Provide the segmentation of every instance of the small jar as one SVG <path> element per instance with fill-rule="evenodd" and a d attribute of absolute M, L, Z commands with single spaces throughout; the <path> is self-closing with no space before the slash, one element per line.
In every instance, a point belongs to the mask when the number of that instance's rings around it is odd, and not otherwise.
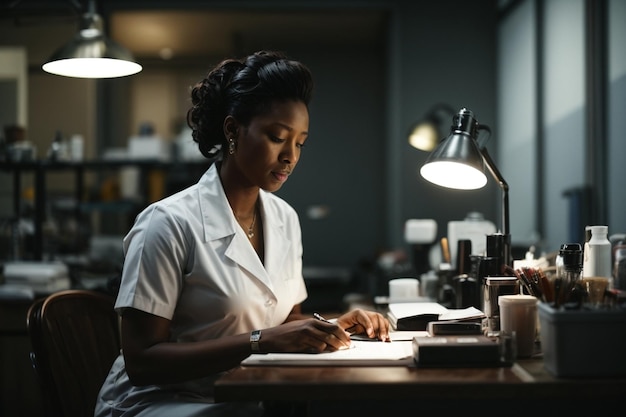
<path fill-rule="evenodd" d="M 556 307 L 571 302 L 580 302 L 580 297 L 578 296 L 577 289 L 580 283 L 583 266 L 583 256 L 582 246 L 578 243 L 568 243 L 561 246 L 557 259 L 556 277 L 554 281 L 554 298 Z"/>

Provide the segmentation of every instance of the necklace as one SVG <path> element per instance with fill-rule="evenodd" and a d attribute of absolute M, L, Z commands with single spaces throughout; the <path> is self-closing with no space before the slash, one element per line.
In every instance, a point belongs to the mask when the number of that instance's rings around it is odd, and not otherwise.
<path fill-rule="evenodd" d="M 249 239 L 252 239 L 254 236 L 254 227 L 256 219 L 256 214 L 257 210 L 256 209 L 256 204 L 255 207 L 252 222 L 248 229 L 247 235 Z"/>
<path fill-rule="evenodd" d="M 257 210 L 257 202 L 254 207 L 253 216 L 252 221 L 246 233 L 249 239 L 251 239 L 255 236 L 254 229 L 255 224 L 256 220 Z M 241 225 L 241 221 L 237 215 L 235 213 L 235 216 Z"/>

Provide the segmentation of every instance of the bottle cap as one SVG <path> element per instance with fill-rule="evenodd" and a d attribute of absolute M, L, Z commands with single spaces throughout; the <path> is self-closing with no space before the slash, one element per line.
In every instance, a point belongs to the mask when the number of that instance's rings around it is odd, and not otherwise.
<path fill-rule="evenodd" d="M 562 258 L 563 262 L 563 266 L 568 269 L 582 268 L 583 263 L 582 252 L 582 246 L 578 243 L 568 243 L 561 245 L 559 252 L 559 254 Z"/>
<path fill-rule="evenodd" d="M 595 225 L 589 227 L 592 236 L 605 235 L 609 234 L 608 233 L 608 226 L 604 225 Z"/>

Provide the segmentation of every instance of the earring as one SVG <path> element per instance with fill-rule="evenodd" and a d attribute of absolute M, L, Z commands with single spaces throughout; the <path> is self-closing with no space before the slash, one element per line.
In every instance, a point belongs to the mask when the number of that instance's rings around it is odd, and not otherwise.
<path fill-rule="evenodd" d="M 228 141 L 228 152 L 230 155 L 234 154 L 235 150 L 235 142 L 233 138 L 229 138 Z"/>

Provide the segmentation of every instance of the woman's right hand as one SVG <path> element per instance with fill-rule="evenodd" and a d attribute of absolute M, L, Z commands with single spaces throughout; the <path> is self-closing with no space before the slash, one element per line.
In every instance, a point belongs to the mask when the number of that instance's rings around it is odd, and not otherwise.
<path fill-rule="evenodd" d="M 337 325 L 312 318 L 308 318 L 288 322 L 276 327 L 263 329 L 260 344 L 261 351 L 266 353 L 273 352 L 302 352 L 311 353 L 330 352 L 350 348 L 350 334 Z"/>

